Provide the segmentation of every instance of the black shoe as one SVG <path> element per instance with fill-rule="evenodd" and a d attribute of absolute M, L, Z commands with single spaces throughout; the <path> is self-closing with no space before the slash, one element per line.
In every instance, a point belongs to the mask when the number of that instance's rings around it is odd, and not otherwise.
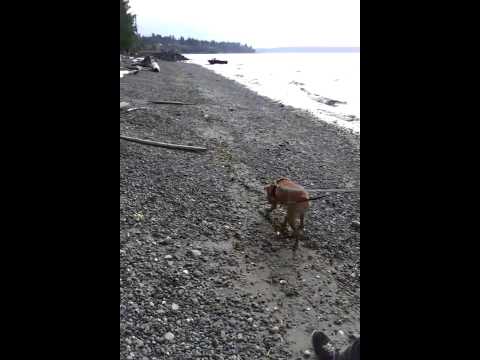
<path fill-rule="evenodd" d="M 320 331 L 317 330 L 312 333 L 312 344 L 313 348 L 318 360 L 336 360 L 336 352 L 330 340 L 327 335 Z"/>

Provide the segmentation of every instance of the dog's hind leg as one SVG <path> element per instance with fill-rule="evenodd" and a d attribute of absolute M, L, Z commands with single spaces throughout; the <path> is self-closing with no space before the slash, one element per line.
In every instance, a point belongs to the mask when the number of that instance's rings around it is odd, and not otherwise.
<path fill-rule="evenodd" d="M 280 226 L 280 230 L 285 236 L 287 233 L 287 217 L 286 215 L 285 219 Z"/>
<path fill-rule="evenodd" d="M 299 215 L 300 221 L 300 228 L 303 232 L 304 228 L 304 222 L 305 212 L 301 212 L 300 217 Z"/>
<path fill-rule="evenodd" d="M 301 212 L 299 217 L 300 219 L 300 223 L 299 230 L 301 233 L 301 237 L 303 241 L 304 235 L 304 222 L 305 212 Z"/>

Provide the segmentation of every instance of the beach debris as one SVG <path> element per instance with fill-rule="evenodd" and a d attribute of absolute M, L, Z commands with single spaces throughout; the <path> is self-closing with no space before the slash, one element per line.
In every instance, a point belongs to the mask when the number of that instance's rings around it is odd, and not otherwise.
<path fill-rule="evenodd" d="M 196 105 L 192 103 L 187 103 L 176 101 L 166 101 L 160 100 L 158 101 L 150 101 L 151 103 L 156 104 L 163 104 L 180 105 Z"/>
<path fill-rule="evenodd" d="M 314 95 L 313 100 L 314 100 L 320 103 L 330 106 L 335 107 L 339 105 L 337 104 L 347 104 L 347 102 L 338 100 L 332 99 L 325 97 L 320 96 L 316 97 Z"/>
<path fill-rule="evenodd" d="M 175 144 L 158 142 L 155 141 L 139 139 L 120 135 L 120 139 L 121 139 L 146 145 L 161 147 L 180 150 L 189 151 L 199 152 L 202 151 L 206 151 L 207 149 L 203 147 L 192 146 Z"/>
<path fill-rule="evenodd" d="M 124 70 L 120 69 L 120 78 L 122 78 L 126 75 L 133 74 L 135 75 L 138 74 L 139 70 Z"/>
<path fill-rule="evenodd" d="M 225 60 L 219 60 L 215 58 L 212 59 L 208 60 L 208 61 L 211 65 L 216 64 L 226 64 L 229 62 Z"/>
<path fill-rule="evenodd" d="M 133 214 L 133 218 L 137 221 L 142 221 L 144 220 L 144 216 L 141 212 L 137 212 Z"/>

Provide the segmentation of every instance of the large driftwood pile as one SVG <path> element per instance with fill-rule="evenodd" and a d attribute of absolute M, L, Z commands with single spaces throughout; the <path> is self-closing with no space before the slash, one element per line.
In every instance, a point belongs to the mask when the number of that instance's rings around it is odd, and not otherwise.
<path fill-rule="evenodd" d="M 148 56 L 141 58 L 136 59 L 132 57 L 120 56 L 120 70 L 130 71 L 130 73 L 136 74 L 140 71 L 145 70 L 149 70 L 155 72 L 160 72 L 160 67 L 158 63 L 154 57 Z"/>

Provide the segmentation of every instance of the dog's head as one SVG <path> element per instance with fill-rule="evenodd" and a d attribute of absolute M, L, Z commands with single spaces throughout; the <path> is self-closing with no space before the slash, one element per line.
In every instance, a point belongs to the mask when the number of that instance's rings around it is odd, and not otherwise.
<path fill-rule="evenodd" d="M 264 187 L 264 189 L 266 193 L 268 202 L 272 203 L 275 196 L 275 191 L 278 185 L 276 180 L 272 182 Z"/>

